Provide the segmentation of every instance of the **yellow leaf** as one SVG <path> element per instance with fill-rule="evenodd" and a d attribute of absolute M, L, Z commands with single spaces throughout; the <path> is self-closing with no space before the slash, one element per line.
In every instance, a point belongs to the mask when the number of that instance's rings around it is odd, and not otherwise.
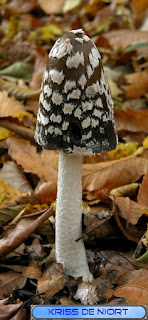
<path fill-rule="evenodd" d="M 52 201 L 54 202 L 51 202 L 51 206 L 55 211 L 56 209 L 56 201 Z"/>
<path fill-rule="evenodd" d="M 21 122 L 25 116 L 33 118 L 33 115 L 31 113 L 24 111 L 20 112 L 16 114 L 13 114 L 13 118 L 16 118 Z"/>
<path fill-rule="evenodd" d="M 148 136 L 144 139 L 143 144 L 144 149 L 148 149 Z"/>
<path fill-rule="evenodd" d="M 0 204 L 4 201 L 5 197 L 4 189 L 3 185 L 0 184 Z"/>
<path fill-rule="evenodd" d="M 14 135 L 15 133 L 14 132 L 7 129 L 1 126 L 0 127 L 0 140 L 3 140 L 10 136 Z"/>
<path fill-rule="evenodd" d="M 3 180 L 0 180 L 0 208 L 7 207 L 9 207 L 17 204 L 21 198 L 27 196 L 27 194 L 23 192 L 21 192 L 15 189 L 3 182 Z"/>
<path fill-rule="evenodd" d="M 139 186 L 139 184 L 137 183 L 133 183 L 131 184 L 125 185 L 111 190 L 110 194 L 115 196 L 118 197 L 132 196 L 136 193 Z"/>
<path fill-rule="evenodd" d="M 14 16 L 11 16 L 9 21 L 8 24 L 8 32 L 6 36 L 4 37 L 3 42 L 3 43 L 7 41 L 13 37 L 13 36 L 19 32 L 20 26 L 18 19 Z"/>
<path fill-rule="evenodd" d="M 51 24 L 51 25 L 39 28 L 34 31 L 31 32 L 28 39 L 30 41 L 35 40 L 39 43 L 45 42 L 51 40 L 55 40 L 62 35 L 62 30 L 55 25 L 53 24 Z"/>
<path fill-rule="evenodd" d="M 136 151 L 138 147 L 138 143 L 136 142 L 130 142 L 126 143 L 122 143 L 118 145 L 116 149 L 108 152 L 109 159 L 111 160 L 120 159 L 128 156 L 132 154 Z"/>

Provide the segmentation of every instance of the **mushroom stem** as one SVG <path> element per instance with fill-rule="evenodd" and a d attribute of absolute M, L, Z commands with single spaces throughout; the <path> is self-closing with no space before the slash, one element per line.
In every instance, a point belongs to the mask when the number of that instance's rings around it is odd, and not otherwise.
<path fill-rule="evenodd" d="M 57 262 L 63 263 L 64 269 L 67 274 L 75 278 L 82 277 L 84 281 L 92 281 L 93 277 L 89 270 L 85 250 L 84 244 L 82 238 L 79 242 L 74 241 L 81 236 L 82 228 L 82 208 L 81 210 L 82 202 L 82 157 L 80 156 L 69 155 L 60 150 L 59 155 L 59 163 L 58 186 L 57 198 L 56 213 L 56 256 Z"/>

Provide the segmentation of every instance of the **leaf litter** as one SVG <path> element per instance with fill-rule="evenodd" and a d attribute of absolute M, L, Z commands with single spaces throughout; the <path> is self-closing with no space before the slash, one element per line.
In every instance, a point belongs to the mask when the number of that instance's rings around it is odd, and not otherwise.
<path fill-rule="evenodd" d="M 116 301 L 117 305 L 125 302 L 134 305 L 148 303 L 148 272 L 147 268 L 148 258 L 148 238 L 147 234 L 148 210 L 148 136 L 148 118 L 147 99 L 148 95 L 147 58 L 147 47 L 148 31 L 146 27 L 146 1 L 111 1 L 97 0 L 87 3 L 80 1 L 55 0 L 50 3 L 43 1 L 3 0 L 0 5 L 2 10 L 0 37 L 2 45 L 0 52 L 0 186 L 0 224 L 1 228 L 0 247 L 0 319 L 5 320 L 9 319 L 20 320 L 29 319 L 29 308 L 31 304 L 65 304 L 69 305 L 86 304 L 99 304 L 104 303 L 109 305 Z M 83 234 L 89 265 L 94 277 L 93 283 L 82 283 L 81 279 L 73 279 L 65 275 L 62 266 L 55 261 L 55 245 L 54 241 L 55 225 L 55 217 L 58 165 L 58 152 L 50 150 L 43 150 L 34 142 L 34 134 L 39 95 L 43 72 L 46 65 L 47 56 L 56 39 L 68 30 L 81 27 L 94 40 L 101 53 L 115 107 L 115 118 L 119 139 L 119 145 L 115 150 L 98 155 L 83 158 L 83 203 L 82 207 L 83 215 Z"/>

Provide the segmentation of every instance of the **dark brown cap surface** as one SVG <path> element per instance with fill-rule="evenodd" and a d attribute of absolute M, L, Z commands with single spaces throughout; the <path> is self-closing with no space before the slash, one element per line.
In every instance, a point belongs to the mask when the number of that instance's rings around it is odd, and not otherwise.
<path fill-rule="evenodd" d="M 36 141 L 46 149 L 61 149 L 67 153 L 85 155 L 89 155 L 99 153 L 106 150 L 111 150 L 115 148 L 117 143 L 117 138 L 113 116 L 113 104 L 104 73 L 101 62 L 101 58 L 97 48 L 81 29 L 77 30 L 73 30 L 65 35 L 57 41 L 50 52 L 48 66 L 44 73 L 40 98 L 35 137 Z"/>

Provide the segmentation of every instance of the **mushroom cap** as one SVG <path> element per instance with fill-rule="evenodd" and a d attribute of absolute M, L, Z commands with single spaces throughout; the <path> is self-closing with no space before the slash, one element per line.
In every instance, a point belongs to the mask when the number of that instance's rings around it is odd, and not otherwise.
<path fill-rule="evenodd" d="M 57 40 L 49 54 L 48 64 L 43 76 L 36 127 L 35 139 L 40 145 L 46 149 L 55 149 L 62 150 L 67 153 L 75 155 L 90 155 L 113 149 L 117 146 L 117 137 L 113 115 L 113 103 L 101 62 L 101 57 L 96 46 L 84 32 L 81 28 L 69 32 Z"/>

